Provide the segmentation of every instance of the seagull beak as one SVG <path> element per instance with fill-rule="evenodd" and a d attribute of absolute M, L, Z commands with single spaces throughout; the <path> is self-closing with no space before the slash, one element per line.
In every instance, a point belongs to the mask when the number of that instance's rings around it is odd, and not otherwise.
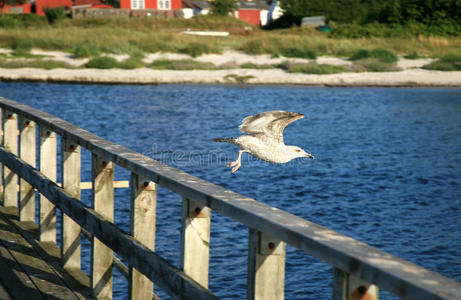
<path fill-rule="evenodd" d="M 314 159 L 315 158 L 312 154 L 308 153 L 307 152 L 305 156 L 309 158 Z"/>

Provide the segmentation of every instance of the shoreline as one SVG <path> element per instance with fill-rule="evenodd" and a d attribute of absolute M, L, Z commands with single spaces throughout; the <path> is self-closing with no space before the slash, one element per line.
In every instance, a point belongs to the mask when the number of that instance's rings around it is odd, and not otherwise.
<path fill-rule="evenodd" d="M 297 58 L 275 57 L 266 54 L 258 55 L 251 55 L 236 51 L 226 51 L 221 54 L 208 54 L 193 58 L 188 55 L 172 53 L 150 53 L 143 59 L 144 63 L 149 64 L 158 59 L 175 60 L 193 60 L 204 63 L 210 63 L 221 68 L 213 70 L 161 70 L 144 67 L 136 69 L 98 69 L 80 68 L 90 60 L 73 58 L 72 54 L 58 51 L 45 51 L 38 49 L 32 49 L 31 54 L 63 62 L 75 67 L 75 69 L 58 68 L 54 69 L 22 68 L 0 68 L 0 81 L 20 81 L 95 84 L 238 84 L 253 85 L 282 85 L 354 87 L 358 86 L 397 87 L 461 87 L 461 71 L 437 71 L 421 69 L 425 65 L 433 60 L 427 58 L 411 60 L 400 57 L 396 65 L 400 70 L 387 72 L 348 72 L 324 75 L 319 75 L 299 73 L 290 73 L 279 68 L 265 69 L 227 68 L 225 66 L 238 66 L 244 63 L 251 63 L 257 65 L 272 65 L 284 62 L 299 63 L 307 63 L 314 62 L 321 64 L 343 66 L 352 65 L 351 61 L 346 58 L 330 57 L 319 57 L 314 60 Z M 108 55 L 120 62 L 128 58 L 128 55 Z M 7 56 L 11 55 L 11 50 L 0 48 L 0 52 Z M 18 60 L 30 60 L 19 58 Z"/>
<path fill-rule="evenodd" d="M 143 85 L 152 84 L 234 84 L 257 85 L 285 85 L 359 87 L 373 86 L 380 87 L 461 87 L 461 71 L 448 72 L 444 71 L 431 71 L 420 69 L 409 69 L 401 71 L 387 72 L 342 73 L 326 75 L 318 75 L 295 73 L 288 73 L 282 70 L 273 69 L 265 70 L 249 69 L 203 70 L 180 71 L 172 70 L 156 70 L 145 68 L 131 70 L 117 69 L 54 69 L 50 70 L 30 68 L 10 69 L 0 69 L 0 81 L 14 82 L 19 81 L 65 83 L 110 84 L 139 84 Z"/>

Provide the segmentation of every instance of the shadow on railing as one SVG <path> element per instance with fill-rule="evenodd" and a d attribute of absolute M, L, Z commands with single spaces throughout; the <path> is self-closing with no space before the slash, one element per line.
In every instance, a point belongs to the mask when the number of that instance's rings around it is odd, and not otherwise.
<path fill-rule="evenodd" d="M 63 212 L 61 245 L 63 265 L 68 268 L 81 268 L 80 239 L 81 232 L 92 242 L 91 286 L 94 296 L 112 298 L 112 265 L 116 266 L 128 278 L 130 299 L 151 299 L 154 283 L 173 298 L 188 299 L 213 299 L 217 298 L 208 288 L 209 243 L 211 210 L 225 215 L 249 227 L 247 299 L 284 299 L 285 249 L 286 243 L 334 266 L 333 299 L 378 299 L 378 287 L 406 299 L 461 299 L 461 284 L 348 237 L 322 227 L 318 225 L 197 178 L 97 136 L 54 116 L 22 104 L 0 97 L 0 106 L 3 117 L 3 145 L 0 149 L 0 162 L 4 164 L 3 185 L 3 206 L 19 206 L 20 220 L 35 221 L 35 188 L 41 194 L 39 220 L 40 240 L 56 242 L 56 207 Z M 181 264 L 178 269 L 154 251 L 155 243 L 156 195 L 157 184 L 183 196 L 181 243 Z M 131 172 L 131 233 L 127 234 L 113 224 L 114 210 L 114 163 Z M 92 154 L 92 197 L 93 209 L 81 203 L 81 147 L 88 149 Z M 62 187 L 57 184 L 57 137 L 61 138 L 61 161 Z M 36 124 L 39 128 L 40 167 L 36 168 Z M 112 250 L 128 263 L 128 267 L 114 257 Z M 17 189 L 17 175 L 20 179 L 19 199 Z"/>

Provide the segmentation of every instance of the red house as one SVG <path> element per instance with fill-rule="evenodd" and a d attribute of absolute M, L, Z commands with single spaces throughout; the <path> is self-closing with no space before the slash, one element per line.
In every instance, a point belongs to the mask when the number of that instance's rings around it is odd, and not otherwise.
<path fill-rule="evenodd" d="M 268 1 L 264 0 L 252 0 L 250 1 L 238 1 L 237 4 L 238 9 L 237 10 L 237 17 L 242 20 L 256 26 L 263 25 L 267 23 L 269 8 Z"/>
<path fill-rule="evenodd" d="M 72 8 L 72 1 L 70 0 L 36 0 L 35 3 L 35 13 L 39 15 L 45 15 L 43 9 L 46 7 L 53 8 L 62 6 L 66 7 L 66 9 L 70 11 Z"/>
<path fill-rule="evenodd" d="M 120 0 L 120 9 L 128 9 L 132 10 L 139 9 L 145 9 L 166 10 L 164 11 L 173 10 L 180 10 L 182 7 L 182 0 Z"/>

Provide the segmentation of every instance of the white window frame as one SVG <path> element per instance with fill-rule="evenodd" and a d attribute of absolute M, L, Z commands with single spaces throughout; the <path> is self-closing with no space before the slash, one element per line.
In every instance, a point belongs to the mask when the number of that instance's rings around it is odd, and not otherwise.
<path fill-rule="evenodd" d="M 157 0 L 157 9 L 160 10 L 171 10 L 171 4 L 172 0 Z"/>
<path fill-rule="evenodd" d="M 131 0 L 131 9 L 135 10 L 140 9 L 145 9 L 145 0 Z"/>

